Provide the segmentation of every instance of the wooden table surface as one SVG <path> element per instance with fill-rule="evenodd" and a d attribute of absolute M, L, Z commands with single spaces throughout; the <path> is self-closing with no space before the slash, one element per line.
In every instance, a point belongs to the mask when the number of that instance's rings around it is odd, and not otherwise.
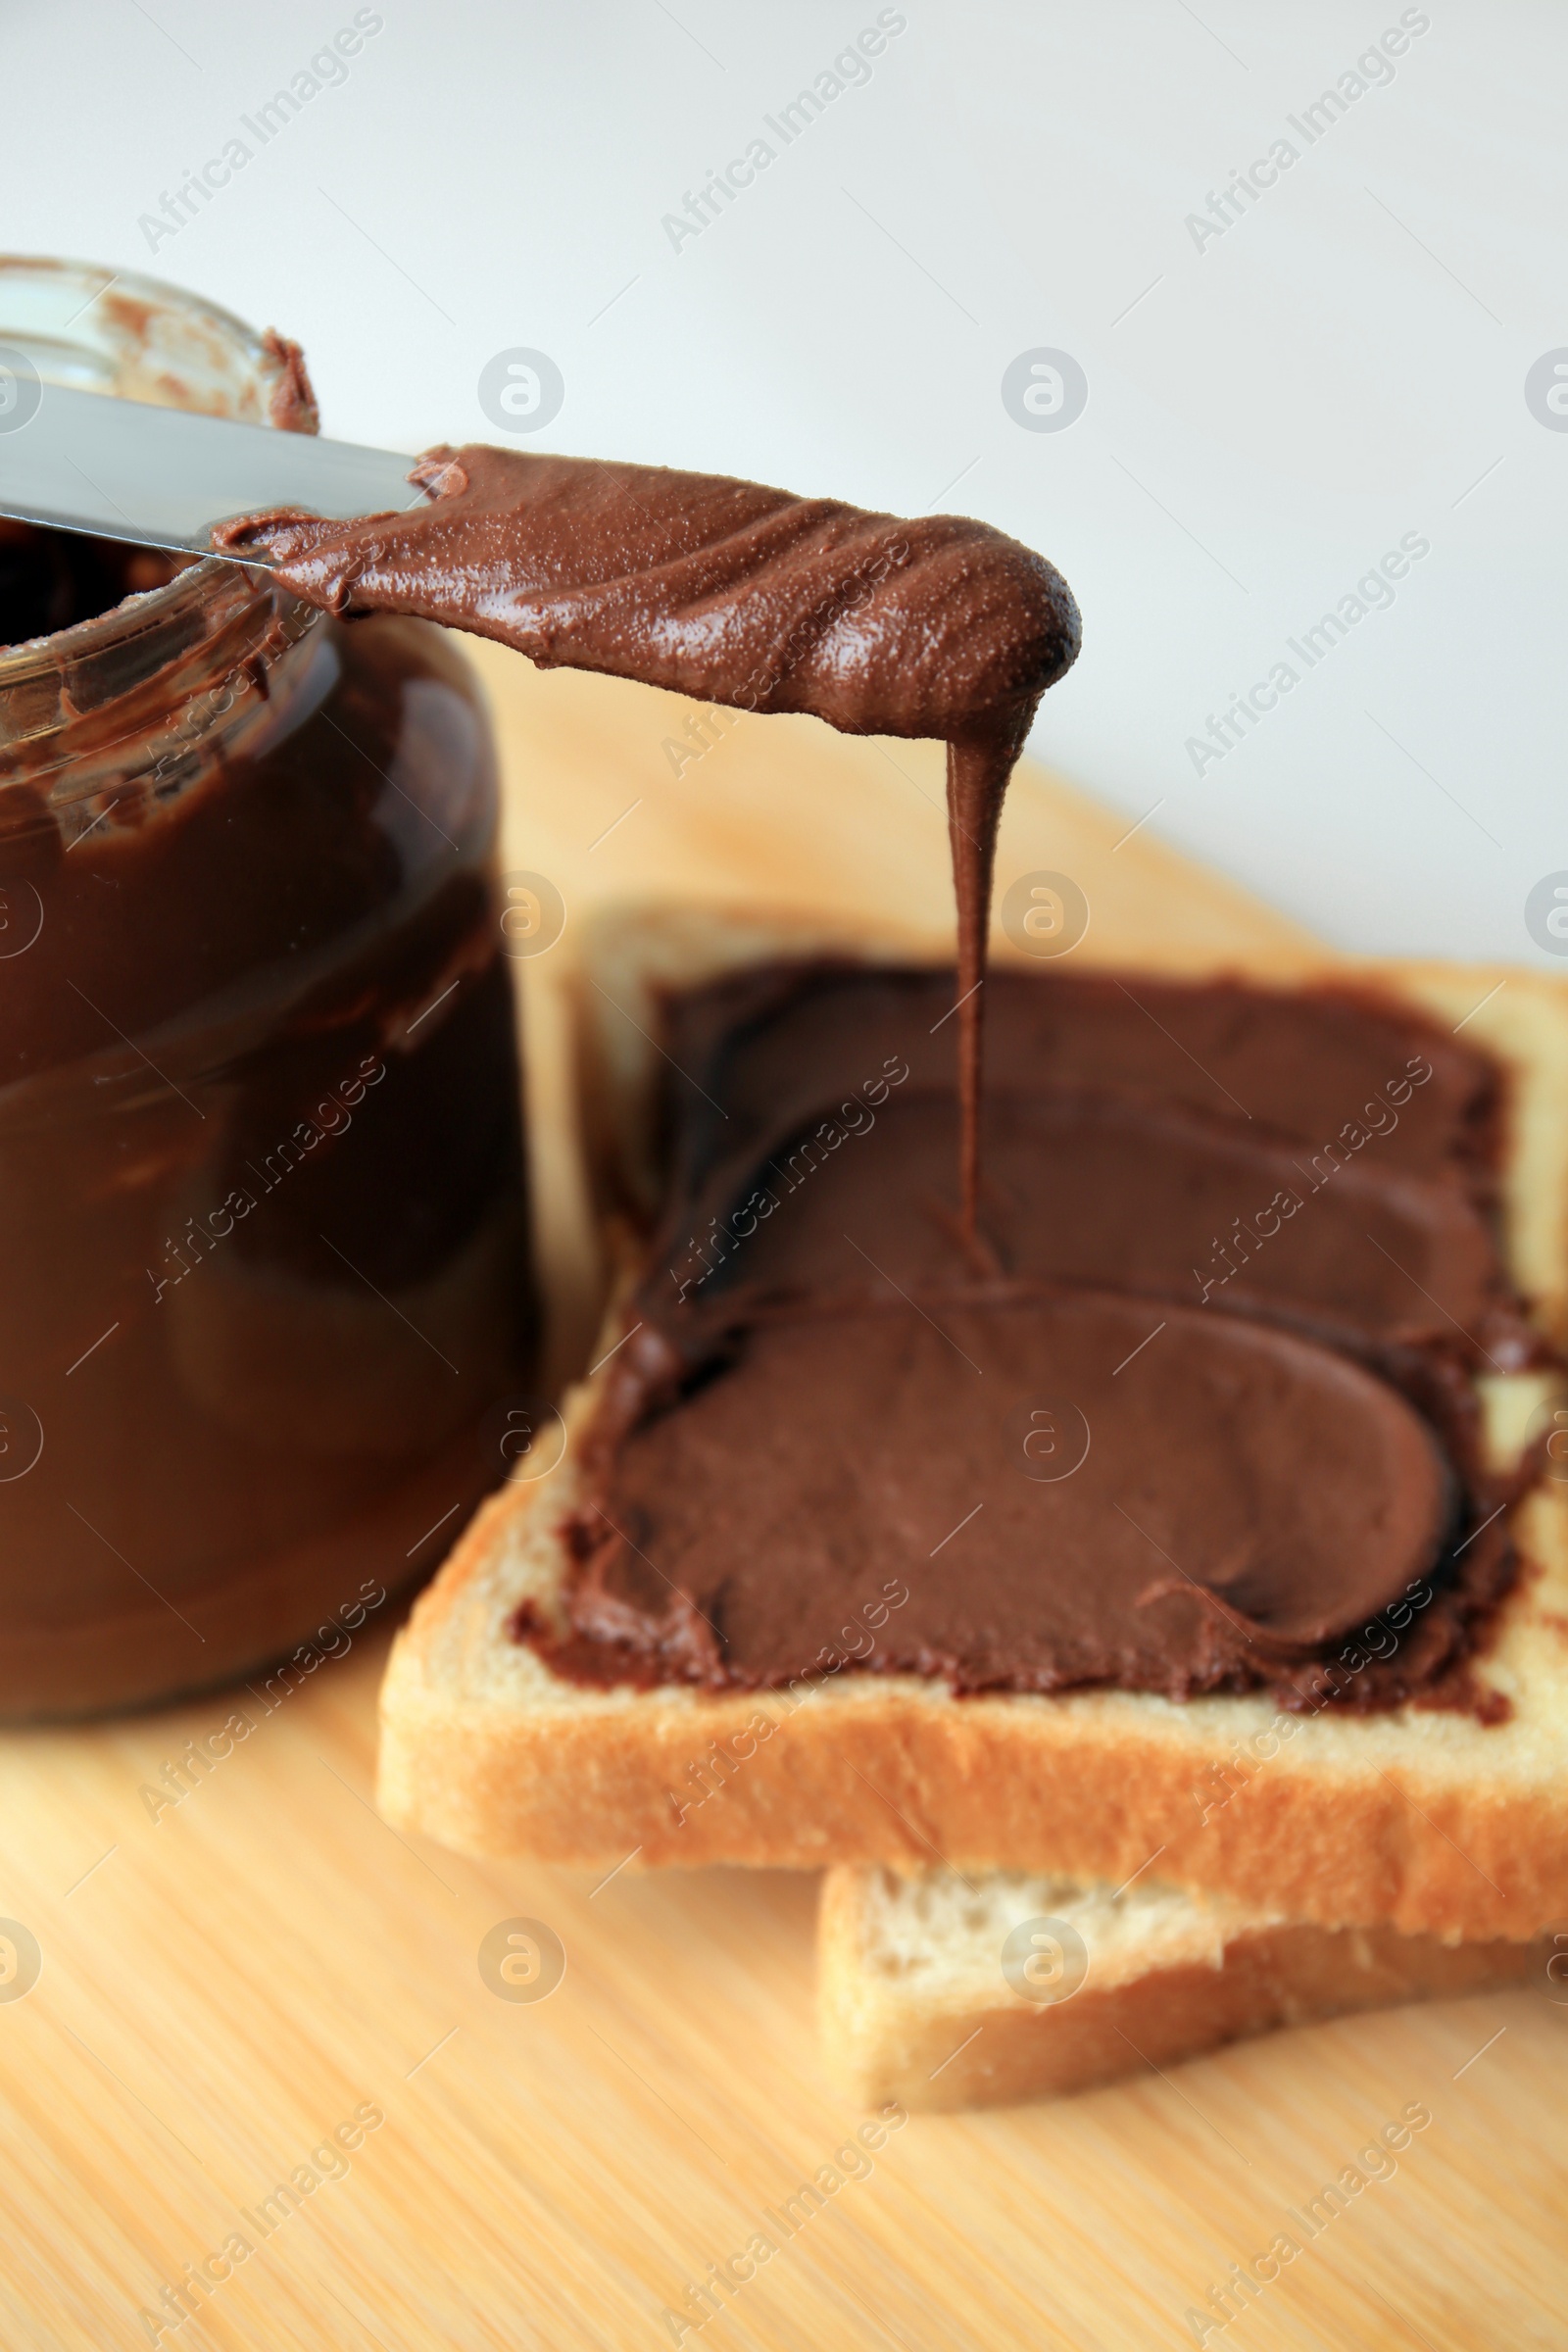
<path fill-rule="evenodd" d="M 384 1625 L 279 1706 L 179 1804 L 150 1819 L 139 1789 L 229 1713 L 227 1696 L 86 1730 L 11 1735 L 0 1743 L 0 1913 L 37 1938 L 43 1968 L 25 1998 L 0 1999 L 0 2181 L 5 2352 L 130 2346 L 310 2348 L 653 2347 L 678 2340 L 666 2312 L 752 2240 L 861 2121 L 822 2077 L 811 2034 L 813 1881 L 772 1873 L 620 1874 L 607 1884 L 525 1864 L 479 1866 L 394 1835 L 368 1803 Z M 1412 2101 L 1432 2124 L 1208 2343 L 1269 2347 L 1555 2347 L 1568 2343 L 1564 2098 L 1568 2012 L 1530 1990 L 1292 2032 L 1073 2101 L 991 2114 L 910 2118 L 804 2229 L 679 2341 L 710 2347 L 1158 2347 L 1200 2341 L 1189 2314 Z M 740 719 L 675 775 L 689 707 L 628 687 L 554 675 L 481 648 L 506 754 L 509 866 L 549 873 L 576 917 L 591 900 L 674 892 L 943 920 L 949 904 L 939 754 L 928 746 L 846 744 L 807 721 Z M 1035 772 L 1013 789 L 999 877 L 1042 867 L 1072 873 L 1091 899 L 1095 951 L 1132 955 L 1152 935 L 1213 948 L 1290 936 L 1276 916 L 1180 861 Z M 568 1367 L 592 1314 L 593 1268 L 562 1109 L 558 1010 L 548 956 L 523 968 L 555 1362 Z M 564 1981 L 536 2005 L 495 1998 L 476 1966 L 485 1934 L 518 1916 L 546 1921 L 566 1950 Z M 294 2175 L 268 2235 L 252 2217 Z"/>

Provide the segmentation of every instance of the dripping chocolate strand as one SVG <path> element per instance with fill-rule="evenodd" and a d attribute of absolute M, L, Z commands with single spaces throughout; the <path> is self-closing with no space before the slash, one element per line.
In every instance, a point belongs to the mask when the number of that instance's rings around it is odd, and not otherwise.
<path fill-rule="evenodd" d="M 951 852 L 957 912 L 957 1002 L 960 1124 L 959 1186 L 962 1236 L 972 1245 L 977 1234 L 980 1170 L 980 1132 L 985 1012 L 984 990 L 996 844 L 1004 793 L 1033 710 L 1031 704 L 1028 714 L 1005 728 L 977 728 L 949 741 L 947 788 Z"/>

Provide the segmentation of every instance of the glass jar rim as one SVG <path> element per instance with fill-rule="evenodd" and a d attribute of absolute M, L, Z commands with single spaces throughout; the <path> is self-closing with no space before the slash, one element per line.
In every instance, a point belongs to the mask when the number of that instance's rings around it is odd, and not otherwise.
<path fill-rule="evenodd" d="M 222 306 L 165 280 L 71 259 L 0 253 L 0 341 L 20 347 L 44 380 L 258 423 L 275 429 L 315 429 L 309 418 L 286 427 L 274 414 L 274 404 L 290 380 L 290 356 L 276 333 L 263 334 Z M 38 666 L 56 662 L 62 640 L 74 660 L 157 622 L 164 612 L 200 599 L 233 564 L 207 556 L 164 583 L 69 628 L 0 650 L 0 684 L 10 685 Z"/>
<path fill-rule="evenodd" d="M 316 430 L 313 418 L 292 407 L 292 426 L 273 410 L 292 377 L 291 355 L 275 333 L 262 334 L 223 307 L 164 280 L 74 260 L 0 253 L 0 341 L 21 348 L 44 380 L 254 422 L 276 429 Z M 83 686 L 93 703 L 91 671 L 133 687 L 203 634 L 201 615 L 217 603 L 232 614 L 249 605 L 259 617 L 276 599 L 266 569 L 208 555 L 179 570 L 172 579 L 63 629 L 0 649 L 0 756 L 54 734 L 80 712 Z"/>
<path fill-rule="evenodd" d="M 44 635 L 0 649 L 0 699 L 13 688 L 52 671 L 56 673 L 107 653 L 205 603 L 229 575 L 244 573 L 254 594 L 265 591 L 266 571 L 208 556 L 181 569 L 169 581 L 151 589 L 131 593 L 107 611 Z M 0 723 L 0 748 L 8 739 Z"/>

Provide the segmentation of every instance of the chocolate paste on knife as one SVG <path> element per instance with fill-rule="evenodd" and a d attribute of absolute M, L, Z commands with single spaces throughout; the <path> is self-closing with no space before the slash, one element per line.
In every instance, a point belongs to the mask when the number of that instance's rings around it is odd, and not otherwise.
<path fill-rule="evenodd" d="M 929 1031 L 950 1001 L 951 972 L 821 964 L 755 969 L 671 1001 L 664 1033 L 689 1081 L 669 1079 L 664 1201 L 630 1323 L 583 1454 L 584 1499 L 565 1529 L 575 1561 L 561 1618 L 526 1612 L 516 1627 L 562 1672 L 585 1681 L 761 1688 L 839 1668 L 941 1676 L 957 1691 L 1120 1686 L 1177 1696 L 1265 1687 L 1287 1705 L 1487 1704 L 1466 1666 L 1516 1563 L 1497 1508 L 1509 1492 L 1485 1470 L 1472 1374 L 1538 1361 L 1543 1350 L 1500 1265 L 1494 1235 L 1495 1156 L 1508 1114 L 1495 1065 L 1404 1008 L 1368 995 L 1004 970 L 993 979 L 979 1256 L 963 1247 L 951 1160 L 957 1106 Z"/>
<path fill-rule="evenodd" d="M 983 980 L 996 836 L 1005 788 L 1043 694 L 1076 659 L 1081 621 L 1069 588 L 1050 563 L 985 524 L 948 515 L 907 520 L 724 477 L 473 447 L 431 451 L 410 474 L 431 499 L 416 511 L 340 523 L 282 512 L 224 524 L 214 543 L 236 555 L 255 550 L 297 596 L 345 616 L 383 611 L 416 615 L 497 639 L 545 666 L 584 667 L 686 692 L 709 702 L 761 712 L 808 711 L 844 731 L 947 740 L 949 820 L 958 917 L 957 981 L 962 1217 L 972 1226 L 978 1195 Z"/>

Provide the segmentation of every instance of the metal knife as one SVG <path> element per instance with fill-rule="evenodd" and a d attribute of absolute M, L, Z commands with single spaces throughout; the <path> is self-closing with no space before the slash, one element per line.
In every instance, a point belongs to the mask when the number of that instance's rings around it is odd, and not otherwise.
<path fill-rule="evenodd" d="M 210 531 L 219 521 L 272 507 L 299 508 L 340 519 L 417 507 L 425 497 L 406 479 L 413 460 L 404 455 L 74 389 L 41 380 L 20 355 L 0 352 L 0 516 L 149 546 L 211 555 Z M 246 563 L 266 563 L 265 554 L 247 551 Z"/>

